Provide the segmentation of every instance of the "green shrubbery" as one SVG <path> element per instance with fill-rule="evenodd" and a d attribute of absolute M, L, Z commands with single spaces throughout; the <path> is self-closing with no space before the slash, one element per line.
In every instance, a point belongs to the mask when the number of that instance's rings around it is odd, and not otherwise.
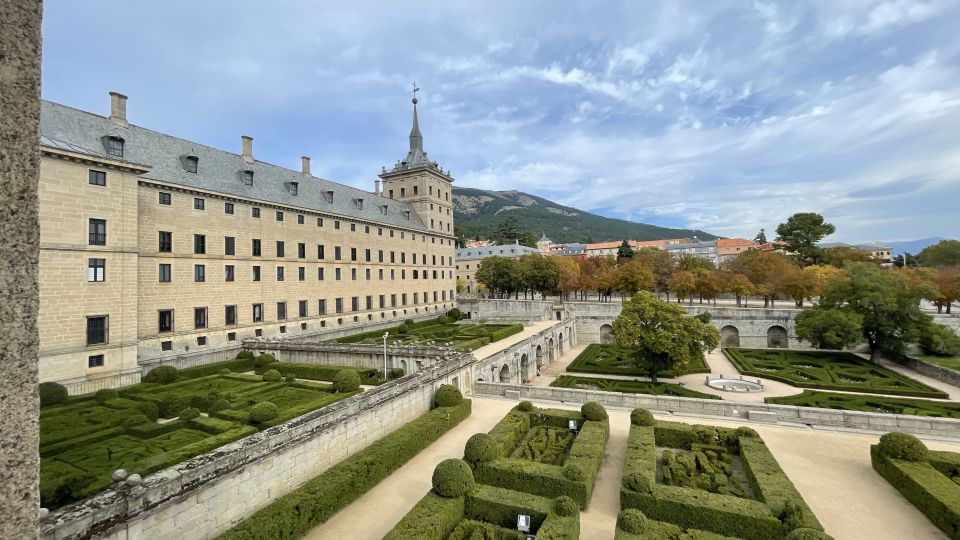
<path fill-rule="evenodd" d="M 279 409 L 274 403 L 268 402 L 261 402 L 252 406 L 249 411 L 249 416 L 251 421 L 257 423 L 263 423 L 276 418 L 279 414 Z"/>
<path fill-rule="evenodd" d="M 707 399 L 721 399 L 720 396 L 696 391 L 677 384 L 660 382 L 654 382 L 634 380 L 612 379 L 567 375 L 560 375 L 549 385 L 555 387 L 606 391 L 610 392 L 633 393 Z"/>
<path fill-rule="evenodd" d="M 499 457 L 499 450 L 495 439 L 487 433 L 477 433 L 470 437 L 465 445 L 464 456 L 464 460 L 474 466 L 491 461 Z"/>
<path fill-rule="evenodd" d="M 142 379 L 143 382 L 150 383 L 168 384 L 176 381 L 179 376 L 179 370 L 173 366 L 163 365 L 150 370 Z"/>
<path fill-rule="evenodd" d="M 921 332 L 919 342 L 922 351 L 927 355 L 949 357 L 956 356 L 960 356 L 960 337 L 948 328 L 939 324 L 931 323 Z"/>
<path fill-rule="evenodd" d="M 179 416 L 181 420 L 190 420 L 196 418 L 200 416 L 200 411 L 196 408 L 191 407 L 187 407 L 180 412 Z"/>
<path fill-rule="evenodd" d="M 801 394 L 790 396 L 770 398 L 766 398 L 764 402 L 787 405 L 870 412 L 881 412 L 891 414 L 901 414 L 937 417 L 960 418 L 960 404 L 955 402 L 867 395 L 846 394 L 811 390 L 804 390 Z"/>
<path fill-rule="evenodd" d="M 638 408 L 632 411 L 630 416 L 632 425 L 641 426 L 652 426 L 656 423 L 654 417 L 650 411 L 646 409 Z"/>
<path fill-rule="evenodd" d="M 898 432 L 892 432 L 881 436 L 878 446 L 878 452 L 885 457 L 908 461 L 921 461 L 927 458 L 928 450 L 926 446 L 918 439 L 914 436 L 906 433 Z"/>
<path fill-rule="evenodd" d="M 648 520 L 642 512 L 636 509 L 629 508 L 620 512 L 617 518 L 617 527 L 622 530 L 634 534 L 642 534 L 646 529 Z"/>
<path fill-rule="evenodd" d="M 112 399 L 116 399 L 120 397 L 119 392 L 114 389 L 101 389 L 95 393 L 94 397 L 97 401 L 104 402 Z"/>
<path fill-rule="evenodd" d="M 278 370 L 271 369 L 264 372 L 263 376 L 263 380 L 267 382 L 278 382 L 282 381 L 282 376 Z M 358 378 L 358 386 L 359 384 L 359 376 Z"/>
<path fill-rule="evenodd" d="M 449 498 L 459 497 L 463 496 L 472 491 L 475 485 L 472 471 L 468 464 L 464 461 L 459 459 L 446 459 L 438 464 L 435 469 L 432 478 L 432 486 L 434 491 L 441 496 Z"/>
<path fill-rule="evenodd" d="M 68 393 L 65 387 L 57 383 L 51 382 L 47 382 L 39 384 L 39 393 L 41 406 L 46 406 L 64 403 L 68 398 Z"/>
<path fill-rule="evenodd" d="M 595 402 L 586 402 L 581 408 L 581 413 L 586 420 L 595 421 L 600 421 L 607 420 L 608 415 L 603 406 Z"/>
<path fill-rule="evenodd" d="M 598 344 L 594 343 L 587 346 L 567 368 L 567 372 L 598 374 L 648 376 L 650 369 L 646 363 L 638 364 L 635 352 L 630 349 L 608 344 Z M 671 377 L 693 373 L 710 373 L 710 368 L 703 359 L 699 358 L 698 360 L 682 367 L 671 370 L 658 372 L 658 376 Z"/>
<path fill-rule="evenodd" d="M 360 377 L 356 370 L 350 369 L 343 369 L 338 372 L 334 378 L 333 383 L 333 387 L 337 392 L 342 393 L 355 392 L 360 386 Z"/>
<path fill-rule="evenodd" d="M 442 384 L 436 391 L 434 397 L 434 402 L 437 407 L 448 407 L 455 406 L 460 403 L 463 399 L 461 392 L 456 387 L 446 384 Z"/>
<path fill-rule="evenodd" d="M 283 363 L 272 363 L 268 368 L 278 370 L 285 377 L 292 375 L 300 379 L 304 379 L 333 382 L 337 374 L 346 369 L 350 369 L 356 371 L 360 377 L 360 384 L 377 385 L 382 383 L 382 372 L 376 369 L 364 368 L 358 368 L 350 366 Z M 266 368 L 258 368 L 258 372 L 266 371 Z M 391 377 L 396 377 L 391 372 Z"/>
<path fill-rule="evenodd" d="M 518 405 L 517 409 L 523 412 L 527 412 L 534 411 L 535 407 L 532 402 L 528 401 L 521 401 Z"/>
<path fill-rule="evenodd" d="M 262 353 L 255 358 L 255 368 L 262 368 L 271 364 L 277 363 L 278 361 L 272 354 L 268 353 Z"/>

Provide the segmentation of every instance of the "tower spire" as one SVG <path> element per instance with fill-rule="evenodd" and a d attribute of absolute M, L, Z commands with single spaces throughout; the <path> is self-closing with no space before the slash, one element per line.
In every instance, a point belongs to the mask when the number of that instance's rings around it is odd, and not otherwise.
<path fill-rule="evenodd" d="M 413 118 L 412 127 L 409 138 L 410 142 L 410 151 L 413 155 L 418 151 L 423 155 L 423 138 L 419 128 L 417 109 L 417 105 L 418 101 L 415 93 L 420 90 L 415 81 L 414 80 L 412 93 L 413 95 L 412 101 L 413 105 Z"/>

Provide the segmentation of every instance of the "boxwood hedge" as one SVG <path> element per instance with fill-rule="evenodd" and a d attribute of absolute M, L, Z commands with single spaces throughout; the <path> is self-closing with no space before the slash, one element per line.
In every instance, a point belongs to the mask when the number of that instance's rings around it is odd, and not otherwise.
<path fill-rule="evenodd" d="M 287 539 L 300 538 L 306 531 L 323 522 L 339 510 L 366 492 L 469 415 L 471 411 L 471 401 L 465 400 L 455 407 L 434 409 L 337 464 L 291 493 L 276 500 L 222 535 L 221 539 L 239 539 L 268 538 Z M 455 514 L 459 503 L 461 515 L 463 499 L 443 499 L 437 509 L 437 519 L 442 521 L 443 509 L 452 504 Z M 429 527 L 429 523 L 423 522 L 423 527 Z"/>

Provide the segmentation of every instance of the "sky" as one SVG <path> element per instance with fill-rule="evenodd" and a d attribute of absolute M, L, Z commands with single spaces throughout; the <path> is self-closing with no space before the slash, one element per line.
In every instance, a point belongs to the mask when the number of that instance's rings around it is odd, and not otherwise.
<path fill-rule="evenodd" d="M 960 0 L 725 1 L 657 2 L 458 1 L 454 2 L 163 1 L 47 0 L 44 5 L 43 98 L 108 116 L 110 90 L 129 95 L 128 116 L 133 124 L 240 153 L 240 135 L 252 135 L 257 159 L 299 170 L 299 156 L 311 156 L 314 175 L 370 190 L 380 170 L 405 156 L 411 120 L 410 85 L 417 82 L 421 129 L 428 154 L 455 177 L 455 186 L 527 192 L 598 214 L 665 226 L 700 228 L 721 236 L 752 238 L 762 226 L 770 233 L 793 212 L 819 212 L 838 229 L 828 240 L 849 242 L 906 240 L 935 236 L 960 238 Z"/>

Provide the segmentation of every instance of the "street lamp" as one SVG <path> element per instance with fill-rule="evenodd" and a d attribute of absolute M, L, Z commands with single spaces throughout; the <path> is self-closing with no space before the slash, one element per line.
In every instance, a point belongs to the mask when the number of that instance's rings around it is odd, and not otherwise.
<path fill-rule="evenodd" d="M 387 363 L 387 339 L 390 332 L 385 332 L 383 335 L 383 346 L 384 368 L 384 380 L 385 384 L 388 380 Z"/>

